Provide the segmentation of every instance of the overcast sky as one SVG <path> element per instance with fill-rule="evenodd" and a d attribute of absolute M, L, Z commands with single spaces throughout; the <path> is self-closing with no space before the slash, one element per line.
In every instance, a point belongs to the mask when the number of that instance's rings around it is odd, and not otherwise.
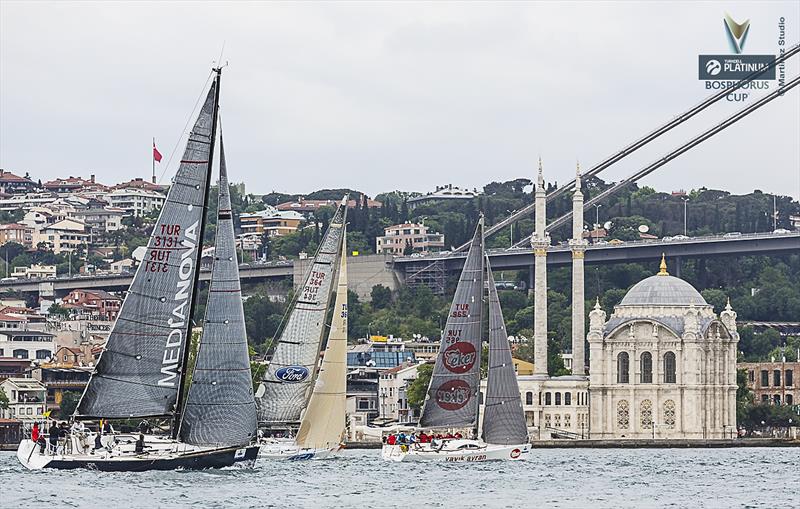
<path fill-rule="evenodd" d="M 773 55 L 778 49 L 779 19 L 784 16 L 787 48 L 800 40 L 800 2 L 434 3 L 399 3 L 16 2 L 0 1 L 0 168 L 46 180 L 60 176 L 96 174 L 99 181 L 110 184 L 137 176 L 150 178 L 152 136 L 165 157 L 157 171 L 167 180 L 175 171 L 177 156 L 166 165 L 224 42 L 222 106 L 230 180 L 246 182 L 248 192 L 307 192 L 324 187 L 350 187 L 372 194 L 393 189 L 427 191 L 445 183 L 478 188 L 491 181 L 534 176 L 537 156 L 543 157 L 547 179 L 562 182 L 573 176 L 576 159 L 588 167 L 711 94 L 698 79 L 698 54 L 730 54 L 723 23 L 726 10 L 737 21 L 752 21 L 744 53 Z M 663 191 L 704 186 L 745 193 L 755 188 L 800 198 L 800 86 L 642 181 Z M 602 174 L 608 180 L 623 178 L 744 105 L 724 100 L 703 115 Z M 786 68 L 792 78 L 800 68 L 797 57 Z"/>

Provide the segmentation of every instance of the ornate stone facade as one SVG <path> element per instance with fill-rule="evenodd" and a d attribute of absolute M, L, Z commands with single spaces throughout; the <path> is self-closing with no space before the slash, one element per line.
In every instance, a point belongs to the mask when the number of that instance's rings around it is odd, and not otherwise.
<path fill-rule="evenodd" d="M 591 439 L 646 438 L 664 438 L 709 439 L 735 436 L 736 418 L 736 357 L 738 338 L 736 327 L 736 314 L 729 306 L 717 317 L 712 308 L 689 283 L 668 274 L 663 259 L 661 272 L 636 284 L 626 295 L 608 320 L 598 303 L 589 315 L 590 375 L 590 405 Z"/>

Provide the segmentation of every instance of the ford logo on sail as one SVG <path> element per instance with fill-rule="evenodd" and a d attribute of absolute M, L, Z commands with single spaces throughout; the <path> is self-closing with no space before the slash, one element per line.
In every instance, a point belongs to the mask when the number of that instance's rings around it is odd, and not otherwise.
<path fill-rule="evenodd" d="M 278 369 L 275 374 L 275 377 L 279 380 L 286 383 L 298 383 L 303 381 L 309 376 L 309 370 L 302 366 L 289 366 Z"/>

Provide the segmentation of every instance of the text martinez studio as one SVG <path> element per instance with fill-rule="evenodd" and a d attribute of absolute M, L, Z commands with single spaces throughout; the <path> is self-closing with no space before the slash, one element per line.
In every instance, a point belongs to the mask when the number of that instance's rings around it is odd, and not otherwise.
<path fill-rule="evenodd" d="M 749 19 L 740 24 L 736 22 L 726 13 L 724 17 L 724 28 L 733 52 L 728 55 L 699 55 L 699 80 L 704 81 L 706 90 L 721 90 L 733 87 L 737 82 L 747 77 L 754 72 L 764 69 L 777 57 L 773 54 L 752 55 L 742 54 L 749 31 L 750 25 Z M 751 94 L 747 90 L 769 90 L 771 81 L 776 81 L 776 68 L 778 85 L 781 88 L 785 83 L 785 62 L 768 70 L 757 80 L 749 82 L 735 92 L 730 93 L 727 97 L 727 101 L 746 101 Z M 780 17 L 778 21 L 778 33 L 777 44 L 781 56 L 785 51 L 785 17 Z"/>

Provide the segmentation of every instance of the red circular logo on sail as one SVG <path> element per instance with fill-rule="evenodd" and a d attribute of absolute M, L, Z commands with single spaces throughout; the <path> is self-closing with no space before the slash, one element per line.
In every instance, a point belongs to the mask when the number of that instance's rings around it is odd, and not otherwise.
<path fill-rule="evenodd" d="M 456 342 L 448 347 L 443 354 L 443 362 L 445 367 L 451 372 L 461 374 L 469 371 L 474 365 L 477 359 L 477 354 L 473 345 L 468 342 Z"/>
<path fill-rule="evenodd" d="M 513 459 L 515 459 L 519 457 L 521 453 L 521 450 L 517 448 L 514 448 L 510 453 L 510 457 Z"/>
<path fill-rule="evenodd" d="M 468 383 L 462 380 L 452 380 L 441 385 L 436 392 L 436 403 L 445 410 L 457 410 L 465 406 L 469 401 L 471 397 L 471 389 Z"/>

